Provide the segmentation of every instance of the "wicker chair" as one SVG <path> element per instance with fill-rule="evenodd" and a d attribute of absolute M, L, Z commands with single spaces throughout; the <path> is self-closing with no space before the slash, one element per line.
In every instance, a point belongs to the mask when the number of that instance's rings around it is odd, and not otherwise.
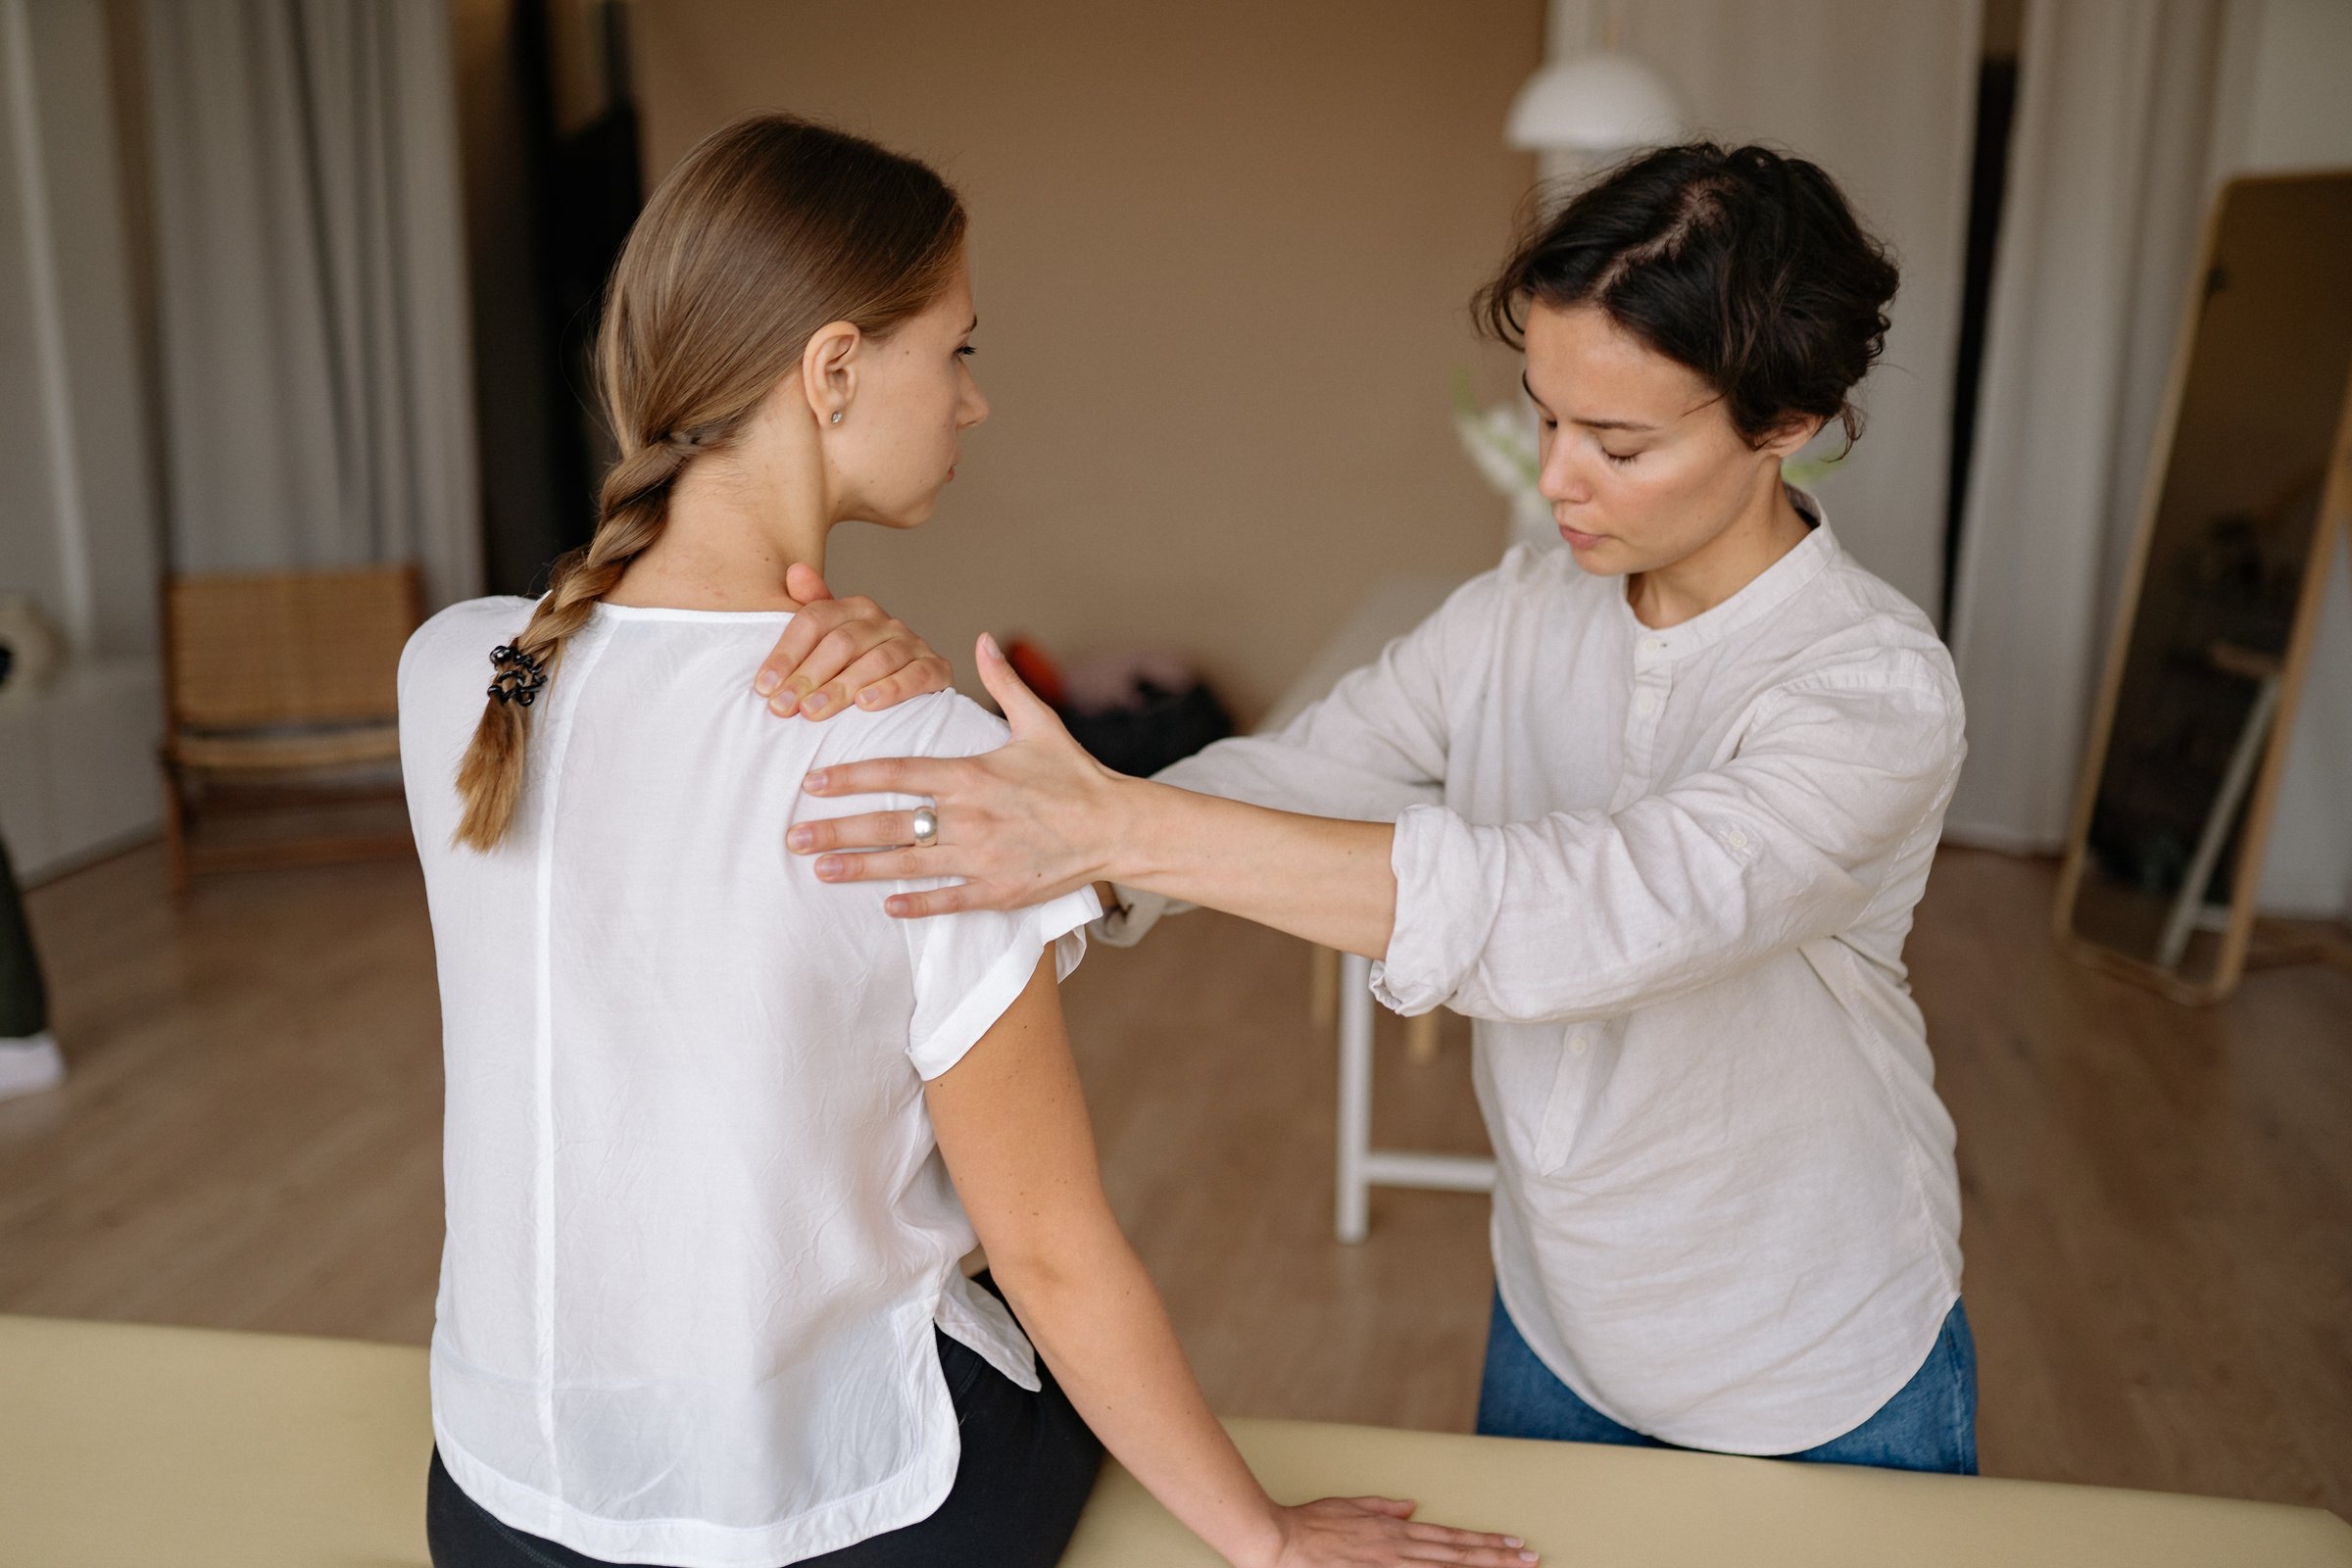
<path fill-rule="evenodd" d="M 414 565 L 324 571 L 170 576 L 163 585 L 167 726 L 161 752 L 165 780 L 168 873 L 173 895 L 185 894 L 192 872 L 407 855 L 414 849 L 405 824 L 257 836 L 226 843 L 201 843 L 200 814 L 268 811 L 351 816 L 351 808 L 399 801 L 396 667 L 405 640 L 420 621 L 420 588 Z"/>

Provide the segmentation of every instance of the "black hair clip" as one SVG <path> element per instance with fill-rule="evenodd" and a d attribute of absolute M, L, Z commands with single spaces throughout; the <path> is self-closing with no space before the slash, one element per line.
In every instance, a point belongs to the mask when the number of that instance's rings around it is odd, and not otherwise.
<path fill-rule="evenodd" d="M 491 652 L 490 660 L 498 671 L 486 694 L 496 700 L 531 706 L 547 679 L 538 661 L 532 656 L 511 645 L 500 645 Z"/>

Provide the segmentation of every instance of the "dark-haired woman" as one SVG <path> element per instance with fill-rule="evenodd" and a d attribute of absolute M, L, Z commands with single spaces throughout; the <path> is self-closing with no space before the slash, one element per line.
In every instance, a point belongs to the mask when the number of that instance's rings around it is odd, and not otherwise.
<path fill-rule="evenodd" d="M 1209 905 L 1372 959 L 1379 1000 L 1407 1014 L 1446 1004 L 1476 1019 L 1475 1083 L 1499 1165 L 1492 1231 L 1497 1285 L 1479 1418 L 1481 1431 L 1969 1473 L 1975 1468 L 1973 1349 L 1961 1304 L 1954 1142 L 1900 956 L 1963 753 L 1961 702 L 1947 656 L 1921 612 L 1842 552 L 1818 502 L 1783 483 L 1781 464 L 1830 421 L 1858 428 L 1849 394 L 1881 350 L 1896 270 L 1819 168 L 1767 150 L 1696 144 L 1648 153 L 1604 177 L 1531 230 L 1483 297 L 1485 321 L 1526 351 L 1525 386 L 1543 416 L 1542 479 L 1566 550 L 1518 549 L 1280 732 L 1223 743 L 1146 783 L 1093 765 L 984 640 L 981 672 L 1011 717 L 1011 744 L 974 760 L 870 762 L 821 770 L 808 785 L 827 797 L 886 789 L 933 798 L 937 827 L 917 846 L 903 810 L 803 824 L 792 845 L 804 853 L 899 846 L 870 856 L 822 854 L 817 874 L 840 882 L 939 873 L 967 881 L 887 901 L 903 917 L 1021 905 L 1100 881 L 1118 885 L 1111 940 L 1130 940 L 1175 904 Z M 788 640 L 770 661 L 763 686 L 809 651 Z M 837 649 L 863 636 L 845 612 Z"/>
<path fill-rule="evenodd" d="M 1411 1522 L 1412 1504 L 1373 1497 L 1274 1504 L 1205 1406 L 1159 1299 L 1105 1203 L 1054 990 L 1097 905 L 1082 893 L 1029 909 L 894 926 L 870 899 L 821 884 L 780 849 L 809 767 L 910 751 L 949 756 L 997 745 L 1004 727 L 961 697 L 939 695 L 823 728 L 769 723 L 734 674 L 794 619 L 787 572 L 820 567 L 829 530 L 847 519 L 912 528 L 929 514 L 985 405 L 966 365 L 974 323 L 959 201 L 931 170 L 861 140 L 785 117 L 754 117 L 705 139 L 662 181 L 633 228 L 608 292 L 598 363 L 618 452 L 591 543 L 559 563 L 543 599 L 484 599 L 445 609 L 412 638 L 399 670 L 402 757 L 431 907 L 445 1034 L 447 1230 L 433 1342 L 428 1538 L 435 1568 L 571 1568 L 609 1562 L 757 1568 L 814 1560 L 841 1568 L 1044 1568 L 1061 1556 L 1104 1447 L 1229 1561 L 1257 1568 L 1532 1561 L 1516 1541 Z M 995 1286 L 960 1274 L 977 1233 L 994 1262 Z"/>

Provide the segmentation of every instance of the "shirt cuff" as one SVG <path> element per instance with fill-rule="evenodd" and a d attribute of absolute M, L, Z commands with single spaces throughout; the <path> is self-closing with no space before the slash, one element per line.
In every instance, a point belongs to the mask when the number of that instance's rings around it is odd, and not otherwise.
<path fill-rule="evenodd" d="M 1372 995 L 1384 1005 L 1406 1016 L 1428 1012 L 1453 998 L 1485 947 L 1496 900 L 1496 877 L 1490 874 L 1479 834 L 1452 811 L 1437 806 L 1418 805 L 1407 808 L 1396 821 L 1391 862 L 1396 881 L 1396 909 L 1391 940 L 1384 957 L 1372 964 Z"/>
<path fill-rule="evenodd" d="M 1187 912 L 1197 906 L 1123 885 L 1113 884 L 1119 905 L 1105 912 L 1089 926 L 1089 936 L 1110 947 L 1125 948 L 1134 946 L 1166 914 Z"/>

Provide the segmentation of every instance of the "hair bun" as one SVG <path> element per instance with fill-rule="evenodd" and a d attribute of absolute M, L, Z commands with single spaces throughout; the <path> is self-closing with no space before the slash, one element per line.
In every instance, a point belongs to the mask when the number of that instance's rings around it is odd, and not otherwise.
<path fill-rule="evenodd" d="M 1758 444 L 1796 417 L 1841 422 L 1849 444 L 1860 434 L 1863 416 L 1847 395 L 1882 355 L 1900 272 L 1886 246 L 1864 230 L 1839 187 L 1818 165 L 1754 144 L 1734 148 L 1700 141 L 1642 152 L 1594 178 L 1550 217 L 1531 221 L 1501 270 L 1477 297 L 1474 309 L 1484 330 L 1514 347 L 1524 347 L 1524 308 L 1533 301 L 1557 310 L 1592 303 L 1653 349 L 1699 373 L 1723 398 L 1728 415 L 1743 438 Z"/>

